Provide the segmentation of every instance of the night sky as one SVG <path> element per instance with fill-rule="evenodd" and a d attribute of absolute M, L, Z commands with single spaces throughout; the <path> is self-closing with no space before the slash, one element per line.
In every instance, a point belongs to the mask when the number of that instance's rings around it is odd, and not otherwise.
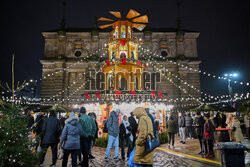
<path fill-rule="evenodd" d="M 250 61 L 250 0 L 186 0 L 180 0 L 181 4 L 181 17 L 183 29 L 200 32 L 198 40 L 198 53 L 199 57 L 202 61 L 200 69 L 220 76 L 227 72 L 238 72 L 240 75 L 237 80 L 244 81 L 250 81 L 249 69 Z M 0 39 L 1 43 L 0 51 L 1 55 L 0 68 L 0 80 L 9 82 L 11 79 L 11 54 L 14 53 L 16 58 L 15 71 L 16 80 L 38 79 L 41 78 L 41 67 L 40 60 L 43 56 L 44 42 L 41 32 L 59 28 L 62 16 L 62 0 L 10 0 L 2 2 L 0 7 L 1 35 Z M 128 12 L 130 8 L 135 10 L 142 14 L 147 14 L 149 17 L 149 26 L 152 28 L 176 28 L 177 9 L 175 0 L 149 1 L 128 0 L 124 1 L 112 0 L 114 1 L 78 0 L 68 0 L 66 8 L 66 28 L 90 28 L 93 24 L 94 16 L 101 17 L 110 17 L 108 10 L 120 10 L 124 16 Z M 201 75 L 201 85 L 202 91 L 215 95 L 227 94 L 227 82 L 221 80 L 209 78 Z M 247 88 L 242 86 L 233 86 L 234 92 L 247 92 Z"/>

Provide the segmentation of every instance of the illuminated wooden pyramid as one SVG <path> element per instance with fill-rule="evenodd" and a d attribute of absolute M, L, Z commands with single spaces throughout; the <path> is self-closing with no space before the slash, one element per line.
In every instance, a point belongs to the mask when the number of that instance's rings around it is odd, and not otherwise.
<path fill-rule="evenodd" d="M 108 60 L 103 67 L 103 71 L 108 74 L 105 77 L 105 85 L 106 90 L 127 90 L 131 91 L 138 90 L 143 90 L 142 77 L 143 68 L 140 61 L 138 59 L 138 50 L 139 42 L 138 38 L 133 36 L 133 27 L 141 31 L 145 28 L 147 23 L 148 23 L 148 19 L 147 15 L 140 16 L 140 13 L 134 10 L 130 9 L 125 19 L 122 17 L 120 12 L 114 11 L 110 11 L 109 13 L 115 16 L 117 20 L 102 17 L 97 20 L 102 21 L 108 21 L 113 23 L 102 25 L 98 28 L 106 28 L 112 26 L 113 30 L 111 32 L 111 36 L 108 43 Z"/>

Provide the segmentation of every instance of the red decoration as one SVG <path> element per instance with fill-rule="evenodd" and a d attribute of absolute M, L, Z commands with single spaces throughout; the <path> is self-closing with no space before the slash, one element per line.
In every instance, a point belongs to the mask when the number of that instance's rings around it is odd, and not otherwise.
<path fill-rule="evenodd" d="M 121 45 L 124 46 L 126 42 L 126 40 L 120 40 Z"/>
<path fill-rule="evenodd" d="M 90 98 L 89 94 L 84 94 L 84 95 L 88 100 Z"/>
<path fill-rule="evenodd" d="M 106 118 L 108 117 L 104 116 L 104 120 L 108 119 Z M 107 111 L 107 109 L 108 108 L 104 108 L 104 110 Z M 106 110 L 105 110 L 105 109 L 106 109 Z"/>
<path fill-rule="evenodd" d="M 120 96 L 122 93 L 122 91 L 115 91 L 115 93 L 116 93 L 118 98 L 120 98 Z"/>
<path fill-rule="evenodd" d="M 128 62 L 126 62 L 126 57 L 119 60 L 123 63 L 121 64 L 124 65 Z"/>
<path fill-rule="evenodd" d="M 166 96 L 167 101 L 168 99 L 168 97 Z"/>
<path fill-rule="evenodd" d="M 138 136 L 139 132 L 139 131 L 137 131 L 136 133 Z"/>
<path fill-rule="evenodd" d="M 153 98 L 156 98 L 156 94 L 155 96 L 156 92 L 155 91 L 151 91 L 151 94 Z"/>
<path fill-rule="evenodd" d="M 129 91 L 129 94 L 133 94 L 134 97 L 136 97 L 136 91 L 135 90 L 133 91 Z"/>
<path fill-rule="evenodd" d="M 110 64 L 109 60 L 105 61 L 105 62 L 107 65 L 108 67 Z"/>
<path fill-rule="evenodd" d="M 102 134 L 100 130 L 99 133 L 100 136 Z"/>
<path fill-rule="evenodd" d="M 161 97 L 159 98 L 163 98 L 162 93 L 163 92 L 158 92 L 158 95 Z"/>
<path fill-rule="evenodd" d="M 138 63 L 141 67 L 141 60 L 137 60 Z"/>
<path fill-rule="evenodd" d="M 161 131 L 160 129 L 161 133 L 163 132 L 162 128 Z"/>
<path fill-rule="evenodd" d="M 98 97 L 96 98 L 100 98 L 101 97 L 99 92 L 97 92 L 94 94 Z"/>

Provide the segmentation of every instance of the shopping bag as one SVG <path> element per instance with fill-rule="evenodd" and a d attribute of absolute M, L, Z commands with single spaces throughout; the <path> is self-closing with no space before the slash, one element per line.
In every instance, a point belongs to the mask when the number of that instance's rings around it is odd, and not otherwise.
<path fill-rule="evenodd" d="M 41 151 L 41 147 L 39 146 L 38 146 L 36 151 L 39 152 Z"/>
<path fill-rule="evenodd" d="M 58 160 L 59 160 L 63 159 L 64 153 L 63 149 L 59 149 L 58 154 Z"/>
<path fill-rule="evenodd" d="M 128 163 L 129 167 L 142 167 L 142 165 L 140 165 L 133 163 L 135 150 L 135 146 L 133 150 L 131 153 L 130 152 Z"/>
<path fill-rule="evenodd" d="M 129 157 L 128 163 L 129 167 L 134 167 L 137 165 L 133 163 L 135 150 L 135 146 L 134 148 L 130 154 Z"/>

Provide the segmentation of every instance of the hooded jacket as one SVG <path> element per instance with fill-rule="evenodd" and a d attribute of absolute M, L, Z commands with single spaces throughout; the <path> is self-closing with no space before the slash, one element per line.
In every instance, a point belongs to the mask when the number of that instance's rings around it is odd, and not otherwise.
<path fill-rule="evenodd" d="M 193 123 L 193 121 L 192 117 L 188 115 L 188 116 L 185 117 L 185 126 L 187 127 L 191 127 Z"/>
<path fill-rule="evenodd" d="M 76 117 L 69 117 L 65 122 L 66 126 L 65 124 L 62 134 L 62 136 L 60 142 L 59 148 L 61 148 L 64 141 L 65 141 L 63 148 L 67 150 L 71 150 L 80 149 L 80 137 L 82 134 L 82 128 L 80 124 L 78 122 L 78 118 Z"/>
<path fill-rule="evenodd" d="M 178 130 L 178 125 L 177 121 L 173 119 L 174 120 L 169 119 L 166 124 L 167 124 L 167 131 L 168 133 L 172 133 L 176 134 Z"/>
<path fill-rule="evenodd" d="M 135 152 L 134 156 L 134 160 L 133 162 L 137 164 L 146 164 L 150 165 L 153 164 L 153 157 L 154 153 L 153 151 L 149 152 L 145 152 L 145 147 L 144 142 L 148 135 L 149 134 L 151 134 L 153 137 L 153 127 L 151 119 L 149 117 L 144 109 L 140 107 L 139 107 L 135 109 L 133 113 L 139 119 L 138 130 L 139 132 L 138 137 L 136 141 Z"/>
<path fill-rule="evenodd" d="M 110 116 L 107 123 L 108 133 L 110 135 L 116 137 L 118 136 L 120 131 L 119 130 L 119 120 L 117 114 L 116 115 L 115 111 L 112 111 L 110 114 Z"/>

